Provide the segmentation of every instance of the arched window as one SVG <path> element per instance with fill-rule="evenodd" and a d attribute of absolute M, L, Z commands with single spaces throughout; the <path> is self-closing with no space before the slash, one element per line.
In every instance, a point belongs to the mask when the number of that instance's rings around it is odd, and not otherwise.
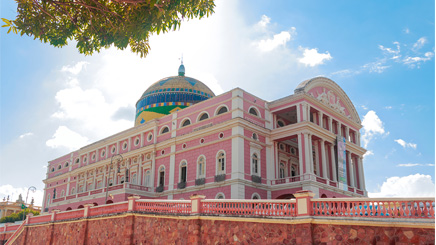
<path fill-rule="evenodd" d="M 209 118 L 209 115 L 207 113 L 203 113 L 203 115 L 202 113 L 198 121 L 201 121 Z"/>
<path fill-rule="evenodd" d="M 62 165 L 59 164 L 58 169 L 59 171 L 62 167 Z"/>
<path fill-rule="evenodd" d="M 54 166 L 51 170 L 51 172 L 54 172 L 55 170 Z"/>
<path fill-rule="evenodd" d="M 217 194 L 215 198 L 216 199 L 225 199 L 225 195 L 221 192 Z"/>
<path fill-rule="evenodd" d="M 221 152 L 218 153 L 217 158 L 217 175 L 224 174 L 225 174 L 225 153 L 221 151 Z"/>
<path fill-rule="evenodd" d="M 203 178 L 205 178 L 205 158 L 202 156 L 201 155 L 198 159 L 197 164 L 197 177 L 198 179 Z"/>
<path fill-rule="evenodd" d="M 279 176 L 280 174 L 279 178 L 285 178 L 285 165 L 282 163 L 280 163 L 280 169 Z"/>
<path fill-rule="evenodd" d="M 73 210 L 71 209 L 73 208 L 69 207 L 65 210 L 68 211 Z"/>
<path fill-rule="evenodd" d="M 255 175 L 259 175 L 258 157 L 258 156 L 255 152 L 252 156 L 252 174 Z"/>
<path fill-rule="evenodd" d="M 158 182 L 159 180 L 158 184 L 160 184 L 157 186 L 164 186 L 165 184 L 165 167 L 163 166 L 161 166 L 159 170 L 159 177 Z"/>
<path fill-rule="evenodd" d="M 69 166 L 69 162 L 66 162 L 64 167 L 68 167 Z"/>
<path fill-rule="evenodd" d="M 187 120 L 183 121 L 182 126 L 183 127 L 187 126 L 191 124 L 191 121 L 189 119 L 185 119 Z"/>
<path fill-rule="evenodd" d="M 180 172 L 179 177 L 180 183 L 184 183 L 187 182 L 187 165 L 186 161 L 182 161 L 180 165 Z"/>
<path fill-rule="evenodd" d="M 137 176 L 137 174 L 135 173 L 132 174 L 131 182 L 132 184 L 136 184 Z"/>
<path fill-rule="evenodd" d="M 218 110 L 217 115 L 218 115 L 228 112 L 228 111 L 227 107 L 223 106 Z"/>
<path fill-rule="evenodd" d="M 123 184 L 125 182 L 125 178 L 123 175 L 120 179 L 120 183 Z"/>
<path fill-rule="evenodd" d="M 144 181 L 144 186 L 149 187 L 150 185 L 150 180 L 151 174 L 150 170 L 147 170 L 145 174 Z"/>
<path fill-rule="evenodd" d="M 259 112 L 258 114 L 258 111 L 253 107 L 249 109 L 249 113 L 253 115 L 258 116 Z"/>
<path fill-rule="evenodd" d="M 72 195 L 75 194 L 75 188 L 74 186 L 71 190 L 71 193 Z"/>
<path fill-rule="evenodd" d="M 251 199 L 256 200 L 260 200 L 261 199 L 259 194 L 258 193 L 254 193 L 253 192 L 252 197 Z"/>
<path fill-rule="evenodd" d="M 169 132 L 169 128 L 166 126 L 162 128 L 161 133 L 162 134 L 168 133 Z"/>

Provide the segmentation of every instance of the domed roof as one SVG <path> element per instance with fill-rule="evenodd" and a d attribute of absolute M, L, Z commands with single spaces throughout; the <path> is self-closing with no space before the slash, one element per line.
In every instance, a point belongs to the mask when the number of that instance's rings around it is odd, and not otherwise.
<path fill-rule="evenodd" d="M 178 71 L 179 76 L 173 76 L 164 78 L 152 84 L 142 95 L 136 105 L 136 113 L 135 126 L 170 113 L 215 96 L 212 90 L 199 80 L 189 77 L 184 76 L 185 72 L 185 68 L 182 62 Z"/>

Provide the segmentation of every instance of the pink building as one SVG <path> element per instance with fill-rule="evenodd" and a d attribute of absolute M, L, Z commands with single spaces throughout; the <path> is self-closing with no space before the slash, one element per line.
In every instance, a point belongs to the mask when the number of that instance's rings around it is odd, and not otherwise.
<path fill-rule="evenodd" d="M 88 203 L 99 205 L 126 200 L 132 194 L 149 199 L 188 199 L 191 194 L 203 194 L 206 198 L 247 199 L 275 199 L 292 198 L 294 193 L 301 190 L 310 190 L 318 197 L 359 197 L 366 196 L 362 157 L 366 150 L 360 146 L 360 134 L 361 122 L 353 104 L 344 91 L 334 82 L 328 78 L 318 77 L 300 83 L 292 95 L 269 102 L 237 88 L 217 96 L 202 82 L 186 76 L 184 66 L 180 65 L 178 76 L 164 78 L 149 87 L 137 102 L 135 126 L 51 161 L 48 168 L 43 206 L 45 211 L 77 209 Z"/>

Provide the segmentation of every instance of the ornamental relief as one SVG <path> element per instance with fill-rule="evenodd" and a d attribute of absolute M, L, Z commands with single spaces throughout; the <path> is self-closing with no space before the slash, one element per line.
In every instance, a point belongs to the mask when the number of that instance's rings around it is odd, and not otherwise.
<path fill-rule="evenodd" d="M 351 119 L 351 117 L 350 115 L 346 115 L 345 109 L 346 108 L 341 105 L 339 96 L 335 95 L 332 90 L 329 90 L 326 94 L 326 90 L 324 87 L 322 93 L 319 93 L 319 91 L 315 91 L 316 95 L 315 96 L 313 92 L 309 93 L 311 96 L 317 99 L 323 103 L 329 106 L 338 112 Z"/>

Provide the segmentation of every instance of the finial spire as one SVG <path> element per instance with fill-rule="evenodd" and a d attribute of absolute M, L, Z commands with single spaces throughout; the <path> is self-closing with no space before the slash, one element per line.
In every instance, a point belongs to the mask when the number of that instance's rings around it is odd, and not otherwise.
<path fill-rule="evenodd" d="M 183 55 L 182 53 L 181 60 L 181 65 L 179 67 L 178 72 L 178 76 L 185 76 L 185 68 L 183 64 Z"/>

